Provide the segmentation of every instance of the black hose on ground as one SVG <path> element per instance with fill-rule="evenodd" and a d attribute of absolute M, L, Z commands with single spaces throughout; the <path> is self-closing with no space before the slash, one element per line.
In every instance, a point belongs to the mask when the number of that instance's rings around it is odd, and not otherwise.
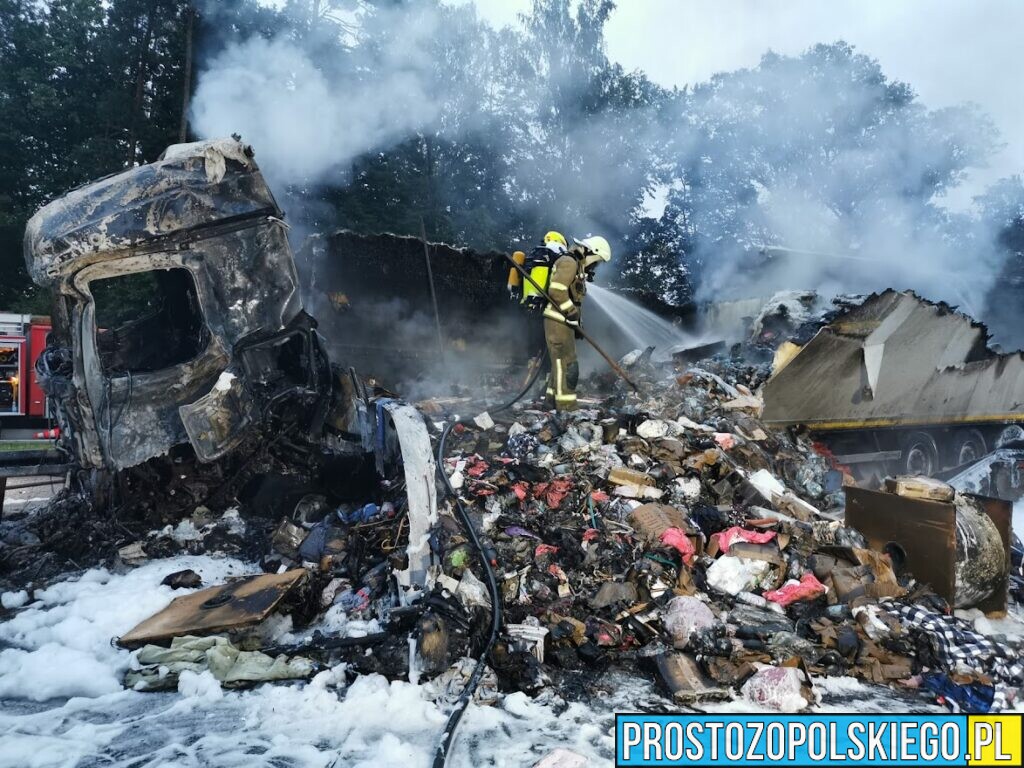
<path fill-rule="evenodd" d="M 534 358 L 537 362 L 523 389 L 510 400 L 492 409 L 488 409 L 488 413 L 499 413 L 509 409 L 518 402 L 531 390 L 542 370 L 547 368 L 544 359 L 545 350 L 543 347 Z"/>
<path fill-rule="evenodd" d="M 459 424 L 472 428 L 478 426 L 471 420 L 456 419 L 445 427 L 439 440 L 437 452 L 437 470 L 448 495 L 453 498 L 462 525 L 473 547 L 479 555 L 485 572 L 487 586 L 492 605 L 490 635 L 477 660 L 472 673 L 449 718 L 433 762 L 433 768 L 445 768 L 459 723 L 473 696 L 485 669 L 487 658 L 497 640 L 502 624 L 502 603 L 492 560 L 485 551 L 467 510 L 452 486 L 444 468 L 445 448 L 448 436 L 454 427 Z M 523 389 L 512 399 L 488 412 L 498 413 L 509 409 L 529 392 L 544 367 L 539 359 L 537 364 Z M 538 358 L 544 353 L 542 349 Z"/>

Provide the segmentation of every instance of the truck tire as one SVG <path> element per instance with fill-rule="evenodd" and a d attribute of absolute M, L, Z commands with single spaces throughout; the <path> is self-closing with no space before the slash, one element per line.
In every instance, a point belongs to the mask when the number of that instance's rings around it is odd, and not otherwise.
<path fill-rule="evenodd" d="M 902 445 L 901 467 L 903 474 L 912 475 L 921 475 L 931 477 L 940 469 L 939 455 L 935 440 L 930 434 L 920 431 L 915 431 L 906 436 Z"/>
<path fill-rule="evenodd" d="M 981 432 L 975 429 L 958 430 L 954 438 L 954 450 L 952 456 L 953 466 L 960 466 L 972 463 L 980 459 L 988 453 L 985 439 Z"/>

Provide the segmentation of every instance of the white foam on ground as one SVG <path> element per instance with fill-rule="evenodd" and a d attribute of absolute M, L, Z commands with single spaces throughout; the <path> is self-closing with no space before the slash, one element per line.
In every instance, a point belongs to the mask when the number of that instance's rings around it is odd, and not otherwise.
<path fill-rule="evenodd" d="M 18 591 L 6 592 L 0 594 L 0 606 L 6 609 L 10 609 L 19 608 L 27 604 L 29 597 L 27 590 L 22 590 Z"/>
<path fill-rule="evenodd" d="M 429 767 L 448 713 L 424 698 L 422 686 L 368 674 L 346 687 L 342 668 L 323 671 L 308 683 L 266 685 L 247 691 L 223 689 L 208 673 L 182 675 L 177 692 L 147 693 L 121 690 L 121 679 L 132 655 L 108 642 L 182 593 L 158 584 L 166 574 L 189 567 L 200 573 L 207 585 L 256 570 L 253 565 L 214 557 L 181 557 L 149 563 L 122 576 L 98 569 L 35 594 L 37 600 L 0 627 L 0 643 L 17 646 L 0 651 L 0 768 L 198 768 L 213 765 L 229 768 L 322 768 L 333 763 L 350 768 L 400 765 L 404 768 Z M 650 682 L 613 672 L 599 680 L 600 691 L 586 704 L 564 704 L 549 692 L 545 702 L 515 692 L 494 707 L 471 706 L 463 719 L 449 765 L 455 767 L 486 765 L 496 768 L 524 768 L 559 746 L 587 756 L 592 767 L 614 762 L 614 712 L 679 708 L 655 693 Z M 894 701 L 887 690 L 842 678 L 818 682 L 829 711 L 904 711 L 929 708 L 925 699 Z M 343 632 L 371 630 L 334 613 L 326 623 Z M 707 707 L 719 711 L 752 711 L 749 701 Z"/>
<path fill-rule="evenodd" d="M 132 655 L 109 642 L 186 591 L 159 585 L 166 574 L 189 567 L 197 571 L 208 585 L 257 570 L 253 565 L 221 557 L 180 557 L 148 563 L 121 576 L 99 568 L 36 593 L 36 601 L 0 626 L 0 652 L 0 768 L 172 766 L 288 766 L 321 768 L 340 756 L 339 766 L 401 765 L 405 768 L 429 767 L 448 713 L 423 697 L 423 687 L 374 675 L 363 676 L 346 688 L 343 667 L 323 671 L 308 683 L 263 686 L 249 691 L 224 690 L 208 672 L 182 674 L 177 692 L 156 694 L 122 690 L 121 681 Z M 498 707 L 470 707 L 462 723 L 452 765 L 528 766 L 557 746 L 567 747 L 607 763 L 613 752 L 614 705 L 597 701 L 597 709 L 576 704 L 551 707 L 514 693 Z M 354 634 L 378 630 L 375 622 L 353 622 L 333 612 L 323 627 Z M 624 698 L 617 709 L 630 709 Z"/>
<path fill-rule="evenodd" d="M 189 592 L 159 585 L 169 572 L 189 568 L 196 570 L 207 584 L 219 583 L 229 576 L 252 572 L 252 567 L 237 560 L 202 557 L 182 557 L 148 563 L 123 575 L 117 575 L 103 569 L 91 569 L 77 579 L 59 583 L 35 593 L 33 603 L 0 626 L 0 644 L 6 646 L 0 653 L 0 698 L 27 698 L 34 701 L 73 696 L 99 696 L 120 690 L 122 676 L 128 665 L 129 653 L 111 646 L 111 639 L 125 632 L 150 615 L 166 606 L 174 597 Z"/>
<path fill-rule="evenodd" d="M 214 702 L 223 698 L 223 691 L 220 683 L 208 669 L 200 672 L 194 672 L 190 670 L 183 670 L 179 676 L 177 690 L 185 699 L 198 699 L 208 702 Z"/>
<path fill-rule="evenodd" d="M 3 507 L 29 503 L 36 503 L 49 501 L 50 497 L 33 497 L 29 498 L 5 498 Z M 11 489 L 7 492 L 10 493 Z"/>

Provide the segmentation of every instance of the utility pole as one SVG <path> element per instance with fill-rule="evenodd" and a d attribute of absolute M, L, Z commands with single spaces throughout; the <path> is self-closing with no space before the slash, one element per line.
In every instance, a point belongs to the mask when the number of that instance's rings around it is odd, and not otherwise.
<path fill-rule="evenodd" d="M 434 280 L 433 276 L 424 218 L 421 215 L 421 233 L 424 250 L 425 263 L 433 308 L 439 353 L 442 365 L 445 363 L 445 349 L 442 330 L 440 320 Z"/>
<path fill-rule="evenodd" d="M 186 143 L 188 134 L 188 114 L 190 106 L 190 99 L 193 59 L 193 42 L 194 24 L 196 13 L 194 8 L 190 2 L 186 12 L 185 49 L 183 70 L 182 107 L 178 139 L 179 143 Z"/>

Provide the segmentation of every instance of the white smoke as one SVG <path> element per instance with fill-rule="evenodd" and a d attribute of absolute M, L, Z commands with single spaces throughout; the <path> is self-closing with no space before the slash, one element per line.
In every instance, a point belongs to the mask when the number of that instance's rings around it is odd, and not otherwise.
<path fill-rule="evenodd" d="M 415 0 L 365 11 L 353 19 L 346 47 L 324 46 L 286 29 L 270 40 L 259 35 L 229 44 L 201 67 L 191 110 L 192 129 L 203 138 L 237 134 L 254 147 L 261 167 L 278 193 L 286 186 L 343 185 L 351 161 L 422 134 L 456 142 L 475 141 L 495 154 L 507 196 L 503 204 L 529 221 L 543 214 L 555 227 L 577 236 L 604 232 L 616 246 L 630 211 L 639 204 L 650 182 L 644 161 L 652 141 L 651 116 L 643 110 L 586 114 L 578 106 L 593 95 L 592 70 L 573 66 L 578 52 L 560 54 L 557 40 L 541 51 L 521 30 L 496 33 L 477 19 L 473 6 L 452 7 L 429 0 Z M 475 182 L 469 177 L 445 190 L 451 204 L 466 204 L 475 190 L 454 187 Z M 528 244 L 543 233 L 522 233 Z M 475 147 L 465 150 L 470 163 Z"/>
<path fill-rule="evenodd" d="M 377 15 L 373 29 L 387 29 L 391 39 L 378 45 L 327 48 L 338 61 L 317 59 L 319 51 L 285 34 L 270 40 L 257 36 L 229 45 L 201 71 L 192 105 L 192 128 L 203 137 L 239 134 L 256 148 L 260 165 L 273 184 L 319 183 L 356 157 L 378 148 L 385 148 L 437 120 L 441 103 L 432 79 L 430 46 L 440 33 L 436 13 L 408 8 Z"/>
<path fill-rule="evenodd" d="M 955 188 L 966 170 L 980 165 L 996 141 L 990 123 L 968 109 L 926 110 L 909 92 L 893 91 L 891 104 L 877 107 L 884 80 L 868 58 L 832 56 L 813 68 L 792 57 L 770 57 L 774 64 L 716 77 L 692 91 L 672 94 L 657 109 L 624 105 L 604 110 L 572 110 L 594 96 L 593 66 L 558 58 L 560 37 L 541 50 L 519 28 L 496 35 L 481 28 L 471 8 L 451 9 L 425 0 L 378 7 L 356 19 L 349 46 L 318 46 L 294 32 L 233 42 L 202 66 L 192 109 L 193 130 L 206 137 L 238 133 L 256 148 L 258 161 L 275 188 L 344 184 L 351 161 L 421 134 L 477 142 L 492 154 L 508 196 L 503 205 L 520 209 L 521 220 L 577 235 L 604 234 L 617 255 L 629 251 L 629 220 L 658 185 L 668 190 L 668 211 L 686 211 L 677 228 L 693 238 L 677 254 L 692 259 L 695 241 L 699 300 L 763 296 L 779 289 L 815 289 L 825 294 L 906 287 L 980 315 L 1004 258 L 986 221 L 948 212 L 919 191 Z M 444 204 L 468 209 L 479 203 L 472 175 L 450 180 Z M 629 83 L 638 92 L 650 86 L 639 76 Z M 523 242 L 487 243 L 487 247 L 523 247 Z M 527 244 L 543 232 L 519 232 Z M 295 200 L 305 208 L 314 205 L 308 195 Z M 550 120 L 560 111 L 574 117 Z M 305 219 L 330 219 L 319 212 Z M 787 249 L 763 252 L 762 245 Z"/>
<path fill-rule="evenodd" d="M 946 300 L 978 315 L 1006 257 L 996 246 L 993 226 L 973 215 L 950 213 L 940 205 L 938 196 L 961 181 L 967 169 L 982 164 L 999 141 L 989 118 L 970 105 L 934 111 L 917 102 L 908 86 L 888 82 L 874 62 L 839 45 L 810 51 L 805 60 L 768 54 L 757 68 L 718 76 L 696 89 L 687 107 L 692 125 L 688 147 L 684 149 L 683 184 L 677 195 L 686 199 L 702 248 L 701 299 L 744 298 L 786 289 L 814 289 L 826 295 L 896 288 L 916 290 L 931 299 Z"/>

